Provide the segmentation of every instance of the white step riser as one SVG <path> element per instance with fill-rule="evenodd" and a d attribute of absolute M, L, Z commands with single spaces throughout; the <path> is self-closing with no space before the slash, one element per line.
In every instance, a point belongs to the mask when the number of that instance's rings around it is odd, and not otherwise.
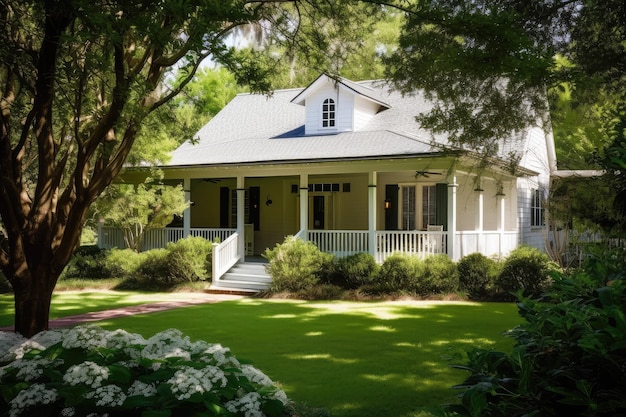
<path fill-rule="evenodd" d="M 236 265 L 227 272 L 229 272 L 246 274 L 255 275 L 267 276 L 268 275 L 265 270 L 264 268 L 250 267 Z"/>
<path fill-rule="evenodd" d="M 246 281 L 226 280 L 221 280 L 216 283 L 213 283 L 212 287 L 223 288 L 249 290 L 261 291 L 269 289 L 270 285 L 269 283 L 265 284 L 263 283 Z"/>
<path fill-rule="evenodd" d="M 235 265 L 216 282 L 211 286 L 219 288 L 237 289 L 261 291 L 269 289 L 272 281 L 270 276 L 265 271 L 265 264 L 259 263 L 240 263 Z"/>
<path fill-rule="evenodd" d="M 229 272 L 225 274 L 219 279 L 222 281 L 242 281 L 264 283 L 271 283 L 271 278 L 266 275 L 259 275 L 245 274 L 234 272 Z"/>

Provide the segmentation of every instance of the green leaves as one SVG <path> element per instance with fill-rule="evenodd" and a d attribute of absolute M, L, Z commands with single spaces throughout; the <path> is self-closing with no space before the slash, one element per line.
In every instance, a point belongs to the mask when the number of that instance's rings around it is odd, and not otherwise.
<path fill-rule="evenodd" d="M 594 282 L 585 275 L 597 269 L 578 272 L 570 277 L 556 279 L 553 288 L 539 300 L 523 300 L 519 303 L 520 313 L 527 321 L 508 333 L 517 342 L 511 352 L 472 351 L 468 353 L 468 365 L 459 368 L 472 373 L 460 387 L 466 389 L 461 396 L 461 404 L 447 406 L 449 416 L 558 416 L 563 415 L 608 416 L 620 415 L 626 412 L 626 401 L 622 394 L 626 389 L 626 379 L 623 372 L 626 366 L 626 287 L 621 279 L 611 285 L 589 291 Z M 603 282 L 602 277 L 596 277 L 595 282 Z"/>

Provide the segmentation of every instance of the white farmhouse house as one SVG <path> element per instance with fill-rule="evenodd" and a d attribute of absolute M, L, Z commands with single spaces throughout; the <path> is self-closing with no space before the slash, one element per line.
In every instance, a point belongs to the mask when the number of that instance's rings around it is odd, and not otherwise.
<path fill-rule="evenodd" d="M 550 174 L 556 167 L 554 144 L 550 130 L 542 126 L 533 127 L 502 144 L 500 154 L 487 169 L 478 169 L 480 154 L 450 146 L 444 135 L 433 136 L 416 122 L 415 115 L 430 109 L 430 104 L 421 94 L 403 96 L 381 81 L 355 82 L 322 74 L 306 88 L 275 91 L 271 96 L 240 94 L 198 132 L 195 143 L 185 143 L 174 151 L 171 161 L 163 167 L 167 179 L 181 181 L 191 206 L 185 213 L 182 226 L 151 232 L 144 244 L 147 249 L 184 236 L 219 237 L 222 242 L 214 251 L 214 283 L 235 264 L 243 262 L 246 256 L 257 255 L 292 235 L 312 241 L 321 249 L 341 256 L 359 252 L 370 252 L 380 263 L 393 252 L 421 254 L 446 253 L 455 261 L 474 251 L 490 256 L 503 256 L 521 243 L 543 248 L 543 216 L 542 201 L 547 192 Z M 101 246 L 118 245 L 119 234 L 106 227 L 101 234 Z M 512 152 L 521 159 L 513 174 L 510 169 Z"/>

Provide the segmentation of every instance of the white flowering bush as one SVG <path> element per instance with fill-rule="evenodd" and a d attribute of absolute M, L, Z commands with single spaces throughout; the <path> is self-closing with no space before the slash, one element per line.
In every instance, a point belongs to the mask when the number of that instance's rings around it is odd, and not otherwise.
<path fill-rule="evenodd" d="M 71 329 L 61 329 L 42 332 L 31 339 L 25 339 L 15 333 L 0 332 L 0 415 L 9 417 L 26 416 L 92 417 L 107 416 L 175 417 L 181 416 L 284 417 L 291 415 L 292 407 L 284 392 L 277 387 L 268 376 L 253 366 L 240 363 L 226 347 L 201 341 L 192 341 L 178 330 L 170 329 L 148 339 L 120 330 L 110 331 L 94 326 L 79 326 Z"/>

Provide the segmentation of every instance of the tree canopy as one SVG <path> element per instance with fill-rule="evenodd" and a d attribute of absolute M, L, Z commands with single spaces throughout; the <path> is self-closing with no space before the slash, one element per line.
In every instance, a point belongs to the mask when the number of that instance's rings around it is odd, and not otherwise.
<path fill-rule="evenodd" d="M 252 22 L 272 22 L 271 27 L 281 32 L 282 39 L 295 45 L 302 43 L 314 49 L 329 45 L 333 27 L 350 31 L 344 1 L 267 1 L 149 0 L 143 2 L 87 0 L 7 0 L 0 3 L 0 216 L 4 230 L 0 250 L 0 267 L 15 291 L 16 331 L 29 336 L 47 327 L 51 294 L 59 275 L 76 249 L 89 207 L 121 170 L 147 117 L 170 102 L 194 76 L 200 63 L 209 56 L 229 69 L 240 83 L 248 84 L 253 91 L 268 91 L 267 70 L 248 54 L 239 54 L 224 41 L 233 28 Z M 300 28 L 298 21 L 305 14 L 312 21 L 330 23 Z M 176 83 L 166 83 L 167 76 L 175 71 L 185 75 Z"/>
<path fill-rule="evenodd" d="M 420 88 L 437 100 L 434 111 L 419 116 L 421 122 L 435 131 L 448 131 L 457 143 L 478 145 L 488 151 L 493 151 L 494 139 L 500 139 L 511 132 L 542 121 L 549 114 L 547 95 L 569 88 L 568 109 L 584 104 L 595 103 L 601 96 L 611 96 L 618 113 L 623 112 L 625 96 L 626 36 L 626 5 L 621 0 L 594 1 L 580 0 L 477 0 L 469 2 L 457 0 L 432 0 L 407 4 L 403 2 L 394 5 L 406 12 L 406 22 L 402 29 L 398 47 L 387 59 L 388 75 L 402 91 L 407 93 Z"/>

